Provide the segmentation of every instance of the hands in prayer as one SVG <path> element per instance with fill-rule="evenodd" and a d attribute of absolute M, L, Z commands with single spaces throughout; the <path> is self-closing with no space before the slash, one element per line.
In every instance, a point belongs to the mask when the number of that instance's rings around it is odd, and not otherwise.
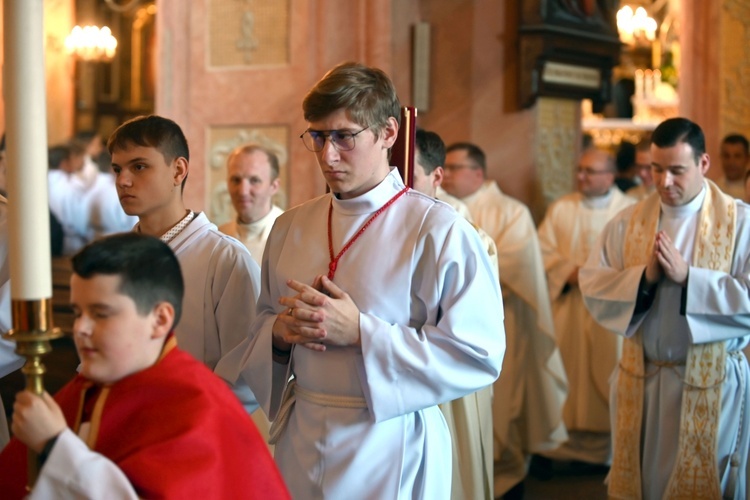
<path fill-rule="evenodd" d="M 661 280 L 664 276 L 681 286 L 685 286 L 687 281 L 689 266 L 671 240 L 664 231 L 659 231 L 656 236 L 652 256 L 646 268 L 645 274 L 648 284 L 654 284 Z"/>
<path fill-rule="evenodd" d="M 292 344 L 299 344 L 314 351 L 325 351 L 327 344 L 343 346 L 360 344 L 359 311 L 350 296 L 324 275 L 318 275 L 310 286 L 294 280 L 288 280 L 287 285 L 298 294 L 294 296 L 282 296 L 278 302 L 289 309 L 286 313 L 278 315 L 273 327 L 274 344 L 277 348 L 288 347 Z"/>
<path fill-rule="evenodd" d="M 65 418 L 60 407 L 46 391 L 40 396 L 26 390 L 17 394 L 14 407 L 11 429 L 15 436 L 35 452 L 40 453 L 49 440 L 59 435 L 67 426 Z"/>

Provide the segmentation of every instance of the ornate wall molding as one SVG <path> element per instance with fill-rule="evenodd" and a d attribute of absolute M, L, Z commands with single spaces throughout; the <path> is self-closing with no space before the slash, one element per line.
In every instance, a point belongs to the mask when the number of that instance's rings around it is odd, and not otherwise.
<path fill-rule="evenodd" d="M 290 60 L 291 9 L 289 0 L 211 0 L 209 8 L 208 35 L 208 65 L 214 67 L 220 67 L 288 64 Z"/>

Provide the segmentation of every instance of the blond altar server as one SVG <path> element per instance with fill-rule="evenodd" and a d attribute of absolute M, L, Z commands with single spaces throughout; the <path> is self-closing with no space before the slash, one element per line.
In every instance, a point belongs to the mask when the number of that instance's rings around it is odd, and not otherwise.
<path fill-rule="evenodd" d="M 470 394 L 493 383 L 499 373 L 505 349 L 501 314 L 483 314 L 502 309 L 499 286 L 492 276 L 491 265 L 475 230 L 448 205 L 405 187 L 397 170 L 389 167 L 388 152 L 398 135 L 399 102 L 392 82 L 382 70 L 345 62 L 331 69 L 304 98 L 303 108 L 308 127 L 301 139 L 314 154 L 331 192 L 284 212 L 276 221 L 265 251 L 255 336 L 234 350 L 244 369 L 239 373 L 235 359 L 222 361 L 216 371 L 231 383 L 240 375 L 248 381 L 274 423 L 271 433 L 275 448 L 275 458 L 293 498 L 448 499 L 451 491 L 451 436 L 437 404 Z"/>
<path fill-rule="evenodd" d="M 453 471 L 451 493 L 451 500 L 494 500 L 492 405 L 492 385 L 458 399 L 439 405 L 451 432 Z M 445 145 L 439 135 L 433 132 L 417 129 L 415 140 L 415 148 L 414 189 L 449 204 L 471 222 L 469 210 L 460 200 L 449 195 L 440 189 L 443 176 L 443 164 L 445 160 Z M 499 283 L 497 251 L 494 241 L 482 230 L 475 225 L 493 265 L 494 277 Z M 441 191 L 439 199 L 437 191 Z"/>
<path fill-rule="evenodd" d="M 558 449 L 546 455 L 556 459 L 581 461 L 596 464 L 606 464 L 610 462 L 611 450 L 609 411 L 609 379 L 619 359 L 621 341 L 595 322 L 586 309 L 578 285 L 578 273 L 605 224 L 624 208 L 634 203 L 634 199 L 624 195 L 614 184 L 616 170 L 613 158 L 607 152 L 591 147 L 582 153 L 577 169 L 577 192 L 565 195 L 550 206 L 538 231 L 553 311 L 555 329 L 569 383 L 569 394 L 563 409 L 563 417 L 570 439 Z"/>
<path fill-rule="evenodd" d="M 601 239 L 578 276 L 586 305 L 602 326 L 624 338 L 622 358 L 612 385 L 612 415 L 614 435 L 614 457 L 608 481 L 609 497 L 653 500 L 680 498 L 746 498 L 746 468 L 750 435 L 750 422 L 747 411 L 750 400 L 750 368 L 741 350 L 750 340 L 750 206 L 723 194 L 714 183 L 703 179 L 710 165 L 701 128 L 685 118 L 672 118 L 660 124 L 652 136 L 652 171 L 658 193 L 621 212 L 605 228 Z"/>
<path fill-rule="evenodd" d="M 470 143 L 457 143 L 447 149 L 443 187 L 449 194 L 458 198 L 467 205 L 475 223 L 492 237 L 498 250 L 499 270 L 504 306 L 507 352 L 502 374 L 494 386 L 493 411 L 493 431 L 495 438 L 494 495 L 512 498 L 523 494 L 523 481 L 528 471 L 530 454 L 556 448 L 568 438 L 560 415 L 567 393 L 567 382 L 554 334 L 551 310 L 540 249 L 534 223 L 526 206 L 501 192 L 495 181 L 486 181 L 486 160 L 482 149 Z"/>
<path fill-rule="evenodd" d="M 279 163 L 277 155 L 269 149 L 257 144 L 247 144 L 238 147 L 230 153 L 227 159 L 227 186 L 233 206 L 237 214 L 235 219 L 220 226 L 220 231 L 236 238 L 244 244 L 258 264 L 261 264 L 266 241 L 276 219 L 284 211 L 273 203 L 273 196 L 279 191 Z"/>

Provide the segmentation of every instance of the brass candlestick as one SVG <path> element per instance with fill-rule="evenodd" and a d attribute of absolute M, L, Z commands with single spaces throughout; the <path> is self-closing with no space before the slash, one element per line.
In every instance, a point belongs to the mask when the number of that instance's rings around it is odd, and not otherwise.
<path fill-rule="evenodd" d="M 46 368 L 40 358 L 52 350 L 50 341 L 62 335 L 61 329 L 53 327 L 51 297 L 37 300 L 12 300 L 12 306 L 13 328 L 3 337 L 16 342 L 16 352 L 27 359 L 22 369 L 26 382 L 26 389 L 38 395 L 43 394 L 44 390 L 43 378 Z M 38 455 L 29 448 L 28 455 L 28 480 L 27 485 L 30 489 L 35 484 L 39 470 Z"/>

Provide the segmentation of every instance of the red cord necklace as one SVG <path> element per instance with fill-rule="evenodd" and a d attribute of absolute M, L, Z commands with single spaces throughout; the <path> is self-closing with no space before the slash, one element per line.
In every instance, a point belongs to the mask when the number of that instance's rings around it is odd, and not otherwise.
<path fill-rule="evenodd" d="M 329 264 L 328 279 L 333 280 L 337 267 L 338 262 L 343 255 L 347 252 L 352 245 L 366 230 L 374 220 L 388 208 L 398 199 L 409 190 L 409 187 L 405 187 L 389 200 L 371 216 L 359 230 L 344 246 L 338 254 L 334 257 L 332 237 L 332 200 L 329 206 L 328 217 L 328 244 L 330 261 Z"/>

